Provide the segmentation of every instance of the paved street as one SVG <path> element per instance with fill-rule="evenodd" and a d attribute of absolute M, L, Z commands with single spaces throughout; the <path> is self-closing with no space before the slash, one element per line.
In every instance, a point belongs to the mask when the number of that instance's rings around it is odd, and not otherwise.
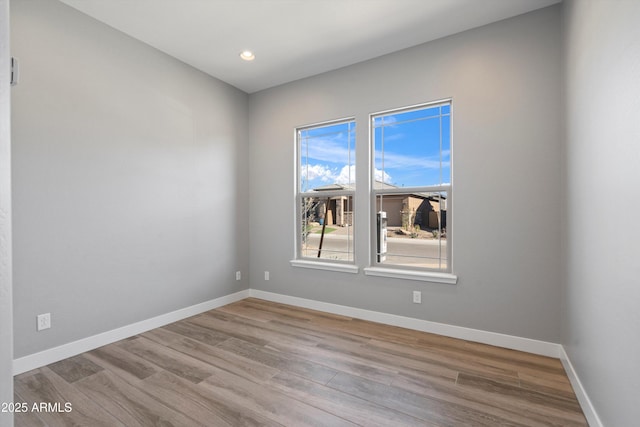
<path fill-rule="evenodd" d="M 385 264 L 394 265 L 406 265 L 435 268 L 438 268 L 439 250 L 446 258 L 446 240 L 443 240 L 441 248 L 437 239 L 417 239 L 391 237 L 387 239 L 387 258 Z M 353 237 L 346 234 L 335 234 L 331 233 L 325 235 L 323 245 L 322 255 L 321 258 L 331 260 L 348 260 L 349 249 L 353 247 L 354 242 Z M 309 257 L 316 257 L 320 240 L 320 234 L 308 234 L 307 251 L 303 255 Z"/>

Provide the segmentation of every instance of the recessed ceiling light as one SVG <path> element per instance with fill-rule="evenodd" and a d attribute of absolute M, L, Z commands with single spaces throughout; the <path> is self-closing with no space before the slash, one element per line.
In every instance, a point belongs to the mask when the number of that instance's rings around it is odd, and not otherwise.
<path fill-rule="evenodd" d="M 241 51 L 240 56 L 241 58 L 246 61 L 251 61 L 255 59 L 255 56 L 253 52 L 248 50 L 246 50 L 242 52 Z"/>

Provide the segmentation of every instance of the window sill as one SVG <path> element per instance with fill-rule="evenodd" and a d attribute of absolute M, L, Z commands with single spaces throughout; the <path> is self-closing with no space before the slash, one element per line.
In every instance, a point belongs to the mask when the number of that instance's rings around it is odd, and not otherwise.
<path fill-rule="evenodd" d="M 298 260 L 291 260 L 290 262 L 291 266 L 301 268 L 317 269 L 322 270 L 342 272 L 356 274 L 359 272 L 359 268 L 356 265 L 325 262 L 321 262 L 302 260 L 296 259 Z"/>
<path fill-rule="evenodd" d="M 385 277 L 402 279 L 422 281 L 449 284 L 456 284 L 458 278 L 455 274 L 423 271 L 396 269 L 375 267 L 368 267 L 363 269 L 366 276 L 367 275 Z"/>

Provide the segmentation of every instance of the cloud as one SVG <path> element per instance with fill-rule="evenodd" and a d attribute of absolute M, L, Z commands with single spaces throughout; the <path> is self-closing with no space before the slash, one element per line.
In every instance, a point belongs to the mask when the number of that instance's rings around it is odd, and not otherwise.
<path fill-rule="evenodd" d="M 335 183 L 344 185 L 351 184 L 355 182 L 355 165 L 350 165 L 352 166 L 345 165 L 341 170 L 335 180 Z"/>
<path fill-rule="evenodd" d="M 397 168 L 406 169 L 440 169 L 441 165 L 440 159 L 437 157 L 416 157 L 408 155 L 398 154 L 389 151 L 385 151 L 384 156 L 384 163 L 385 169 L 393 169 Z M 450 161 L 443 158 L 447 156 L 443 156 L 442 167 L 445 168 L 450 165 Z M 376 161 L 378 162 L 381 156 L 380 151 L 376 151 Z"/>
<path fill-rule="evenodd" d="M 349 158 L 349 146 L 346 133 L 340 133 L 333 137 L 321 138 L 314 138 L 302 145 L 301 150 L 303 158 L 311 159 L 319 161 L 336 163 L 337 162 L 346 163 Z M 355 141 L 351 141 L 351 154 L 352 160 L 355 155 Z"/>
<path fill-rule="evenodd" d="M 319 179 L 323 182 L 333 182 L 335 176 L 333 172 L 327 167 L 323 165 L 303 165 L 301 171 L 302 177 L 306 179 L 310 182 Z"/>
<path fill-rule="evenodd" d="M 337 177 L 335 182 L 339 184 L 345 184 L 354 183 L 355 181 L 356 166 L 354 165 L 349 166 L 344 166 Z M 392 177 L 387 173 L 379 169 L 375 169 L 374 175 L 376 181 L 379 181 L 387 183 L 392 183 Z"/>
<path fill-rule="evenodd" d="M 385 116 L 376 117 L 375 119 L 374 126 L 377 127 L 382 127 L 380 126 L 389 127 L 396 127 L 396 124 L 398 121 L 397 117 L 393 115 L 387 115 Z"/>
<path fill-rule="evenodd" d="M 354 185 L 356 178 L 356 165 L 344 165 L 339 172 L 335 169 L 331 169 L 324 165 L 303 165 L 301 170 L 303 178 L 308 180 L 308 182 L 312 182 L 315 180 L 319 180 L 324 183 L 333 183 L 343 185 Z M 378 169 L 375 169 L 375 180 L 391 184 L 392 178 L 389 174 Z"/>
<path fill-rule="evenodd" d="M 388 173 L 384 172 L 381 170 L 376 168 L 374 173 L 375 179 L 376 181 L 381 182 L 388 184 L 392 184 L 392 178 Z"/>

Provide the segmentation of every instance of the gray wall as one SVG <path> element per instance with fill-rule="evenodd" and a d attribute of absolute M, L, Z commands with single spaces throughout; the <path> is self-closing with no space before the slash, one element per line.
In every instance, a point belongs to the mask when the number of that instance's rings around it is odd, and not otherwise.
<path fill-rule="evenodd" d="M 235 270 L 248 271 L 248 178 L 245 165 L 248 154 L 248 99 L 247 95 L 54 0 L 13 0 L 11 15 L 12 54 L 21 60 L 22 82 L 12 92 L 14 247 L 14 329 L 16 358 L 245 289 L 249 280 L 235 281 Z M 51 312 L 53 328 L 39 333 L 35 329 L 36 314 Z"/>
<path fill-rule="evenodd" d="M 234 282 L 233 271 L 249 269 L 249 234 L 251 230 L 251 287 L 258 289 L 519 336 L 563 343 L 604 425 L 633 425 L 640 415 L 636 402 L 640 355 L 637 277 L 640 269 L 634 257 L 640 240 L 638 172 L 640 126 L 636 117 L 640 102 L 640 33 L 635 24 L 640 8 L 636 1 L 567 1 L 564 6 L 566 72 L 562 75 L 561 6 L 544 9 L 356 65 L 254 94 L 250 97 L 56 2 L 41 0 L 12 1 L 12 54 L 22 61 L 22 83 L 13 90 L 14 313 L 16 358 L 247 288 L 249 281 Z M 442 285 L 291 268 L 294 237 L 293 217 L 294 127 L 349 115 L 358 118 L 358 181 L 366 182 L 368 147 L 366 124 L 368 113 L 453 96 L 454 114 L 454 272 L 460 276 L 458 286 Z M 0 0 L 0 401 L 11 401 L 11 234 L 7 78 L 7 0 Z M 367 266 L 368 196 L 357 193 L 357 265 Z M 53 329 L 35 333 L 35 315 L 52 312 Z M 413 289 L 424 291 L 422 306 L 409 302 Z M 263 281 L 263 270 L 271 271 L 271 281 Z M 566 102 L 562 110 L 563 82 L 566 86 Z M 10 417 L 3 416 L 0 425 L 10 425 Z"/>
<path fill-rule="evenodd" d="M 12 362 L 13 358 L 12 281 L 11 220 L 11 182 L 10 129 L 10 111 L 9 60 L 10 56 L 9 37 L 9 0 L 0 0 L 0 402 L 13 402 Z M 11 413 L 0 413 L 0 426 L 9 427 L 13 425 L 13 418 Z"/>
<path fill-rule="evenodd" d="M 560 263 L 561 147 L 561 65 L 562 47 L 560 6 L 554 6 L 348 67 L 254 94 L 250 96 L 251 282 L 252 288 L 327 302 L 559 343 L 562 268 Z M 453 231 L 454 271 L 460 277 L 456 286 L 293 268 L 288 262 L 294 255 L 294 127 L 306 124 L 355 115 L 357 122 L 357 178 L 361 184 L 367 183 L 368 143 L 367 119 L 369 113 L 443 98 L 453 97 Z M 355 223 L 357 264 L 362 268 L 369 264 L 366 236 L 369 229 L 368 196 L 363 190 L 356 195 L 357 210 Z M 411 303 L 411 290 L 423 291 L 423 304 Z M 263 270 L 270 270 L 271 281 L 263 281 Z"/>
<path fill-rule="evenodd" d="M 640 265 L 638 261 L 640 236 L 639 216 L 640 208 L 640 79 L 640 1 L 586 1 L 569 1 L 565 4 L 566 58 L 566 131 L 567 233 L 566 240 L 567 280 L 563 344 L 578 374 L 604 425 L 611 426 L 635 426 L 640 418 L 639 394 L 640 362 Z"/>

